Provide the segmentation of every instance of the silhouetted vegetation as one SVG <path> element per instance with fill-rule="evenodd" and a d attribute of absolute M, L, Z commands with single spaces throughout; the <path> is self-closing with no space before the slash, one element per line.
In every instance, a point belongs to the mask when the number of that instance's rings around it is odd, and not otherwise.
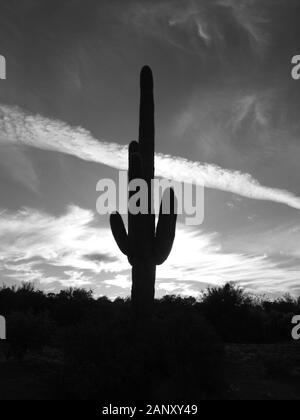
<path fill-rule="evenodd" d="M 152 70 L 147 66 L 143 66 L 140 77 L 140 88 L 141 92 L 140 103 L 139 142 L 133 141 L 129 147 L 129 160 L 128 177 L 130 182 L 143 180 L 146 184 L 148 189 L 148 206 L 147 213 L 133 214 L 130 204 L 128 202 L 128 233 L 119 212 L 112 214 L 110 220 L 112 233 L 122 253 L 126 255 L 132 267 L 132 289 L 131 296 L 133 309 L 137 322 L 142 323 L 144 319 L 152 315 L 154 306 L 156 266 L 161 265 L 166 261 L 171 251 L 175 237 L 177 217 L 177 204 L 174 191 L 172 188 L 165 191 L 157 225 L 155 216 L 153 212 L 154 204 L 154 197 L 152 193 L 152 182 L 155 178 L 155 133 L 154 98 L 153 90 L 154 86 Z M 134 197 L 137 191 L 129 191 L 129 199 Z M 169 212 L 166 212 L 165 205 L 169 201 Z"/>
<path fill-rule="evenodd" d="M 147 327 L 138 331 L 131 320 L 130 300 L 117 299 L 113 302 L 104 297 L 95 300 L 91 291 L 71 289 L 55 294 L 46 294 L 25 283 L 22 287 L 0 288 L 0 313 L 7 318 L 7 342 L 2 346 L 7 360 L 26 360 L 32 354 L 40 360 L 50 398 L 75 399 L 138 399 L 156 398 L 168 399 L 198 399 L 217 398 L 221 396 L 224 382 L 223 367 L 224 348 L 222 343 L 268 343 L 289 342 L 291 338 L 291 319 L 296 314 L 300 314 L 300 301 L 287 296 L 275 301 L 260 299 L 248 295 L 242 290 L 230 284 L 223 287 L 207 290 L 200 299 L 167 296 L 155 302 L 154 319 L 148 322 Z"/>
<path fill-rule="evenodd" d="M 274 343 L 291 341 L 291 321 L 294 315 L 300 313 L 300 299 L 294 299 L 288 295 L 273 301 L 246 294 L 242 289 L 231 284 L 227 284 L 223 287 L 213 288 L 204 293 L 202 300 L 196 304 L 201 314 L 213 325 L 223 341 L 233 343 Z"/>

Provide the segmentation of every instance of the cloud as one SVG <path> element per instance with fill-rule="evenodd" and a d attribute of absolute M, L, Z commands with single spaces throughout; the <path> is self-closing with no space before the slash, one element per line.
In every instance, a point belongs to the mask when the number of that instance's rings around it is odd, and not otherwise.
<path fill-rule="evenodd" d="M 16 182 L 20 183 L 28 189 L 34 192 L 34 193 L 38 193 L 39 182 L 38 177 L 32 164 L 29 158 L 26 153 L 22 148 L 18 148 L 14 146 L 8 146 L 6 147 L 2 146 L 0 160 L 0 164 L 9 174 Z"/>
<path fill-rule="evenodd" d="M 189 146 L 189 149 L 198 150 L 205 159 L 215 162 L 222 162 L 225 166 L 242 168 L 249 167 L 257 167 L 257 163 L 264 164 L 263 160 L 276 154 L 279 139 L 281 138 L 286 147 L 286 139 L 281 126 L 279 128 L 280 115 L 277 115 L 276 105 L 281 101 L 276 89 L 248 88 L 246 86 L 241 89 L 240 87 L 230 88 L 226 87 L 209 89 L 203 87 L 196 89 L 180 111 L 175 115 L 173 125 L 172 134 L 182 148 Z M 282 156 L 282 150 L 278 155 Z M 280 106 L 281 115 L 282 110 Z"/>
<path fill-rule="evenodd" d="M 68 154 L 90 162 L 97 162 L 121 170 L 127 170 L 127 148 L 114 143 L 96 140 L 86 129 L 71 127 L 61 121 L 48 119 L 39 115 L 28 115 L 17 108 L 0 105 L 0 144 L 26 146 Z M 300 198 L 287 191 L 263 186 L 249 174 L 225 169 L 212 164 L 190 161 L 183 158 L 160 154 L 156 156 L 156 175 L 180 182 L 195 183 L 201 186 L 229 192 L 253 199 L 271 201 L 284 204 L 296 209 L 300 209 Z"/>
<path fill-rule="evenodd" d="M 93 227 L 92 225 L 95 221 L 95 214 L 91 211 L 74 206 L 70 206 L 66 214 L 59 217 L 55 217 L 33 209 L 26 208 L 15 213 L 2 210 L 0 220 L 0 267 L 5 276 L 11 279 L 38 282 L 46 285 L 56 283 L 63 287 L 72 286 L 95 285 L 95 278 L 101 274 L 115 274 L 128 270 L 127 259 L 120 254 L 111 234 L 110 229 Z M 102 258 L 89 258 L 97 256 Z M 55 274 L 48 275 L 55 271 Z"/>
<path fill-rule="evenodd" d="M 89 261 L 107 262 L 112 262 L 116 261 L 115 257 L 110 256 L 106 254 L 102 254 L 98 253 L 97 254 L 93 254 L 85 255 L 84 257 Z"/>
<path fill-rule="evenodd" d="M 234 130 L 236 130 L 242 126 L 243 122 L 250 120 L 251 125 L 257 125 L 263 127 L 268 126 L 269 120 L 268 122 L 266 99 L 263 102 L 262 98 L 254 94 L 246 95 L 237 100 L 233 114 L 231 122 Z"/>
<path fill-rule="evenodd" d="M 113 286 L 121 289 L 130 290 L 131 286 L 131 282 L 127 275 L 115 275 L 115 279 L 111 280 L 105 280 L 104 283 L 109 286 Z"/>
<path fill-rule="evenodd" d="M 47 290 L 58 290 L 63 287 L 86 287 L 95 290 L 98 295 L 116 295 L 129 296 L 131 287 L 130 270 L 127 258 L 119 252 L 109 228 L 95 227 L 96 216 L 92 211 L 70 206 L 65 214 L 56 217 L 33 209 L 24 209 L 17 212 L 2 211 L 0 219 L 0 269 L 2 280 L 14 283 L 21 281 L 34 282 Z M 229 247 L 218 234 L 204 231 L 196 231 L 178 223 L 177 235 L 171 255 L 165 264 L 157 268 L 157 289 L 158 295 L 169 293 L 197 296 L 206 285 L 220 285 L 230 281 L 235 282 L 254 292 L 269 293 L 277 296 L 288 291 L 295 293 L 300 292 L 299 281 L 300 261 L 290 264 L 290 256 L 276 261 L 258 249 L 238 250 Z M 295 245 L 295 252 L 299 251 Z"/>
<path fill-rule="evenodd" d="M 200 295 L 198 287 L 193 288 L 193 285 L 189 283 L 171 282 L 158 282 L 158 283 L 157 287 L 158 291 L 162 291 L 163 294 L 187 296 L 187 297 L 191 297 L 191 296 L 196 298 Z"/>
<path fill-rule="evenodd" d="M 266 26 L 270 21 L 264 16 L 262 14 L 260 7 L 261 0 L 259 2 L 254 0 L 238 0 L 240 1 L 232 0 L 219 0 L 219 5 L 226 7 L 230 9 L 236 21 L 240 26 L 247 34 L 253 46 L 258 52 L 262 52 L 268 46 L 269 42 L 269 36 L 266 30 Z"/>
<path fill-rule="evenodd" d="M 237 232 L 228 238 L 224 238 L 222 244 L 230 251 L 242 250 L 243 252 L 256 254 L 267 255 L 271 258 L 282 258 L 292 264 L 300 262 L 300 227 L 299 223 L 293 222 L 289 222 L 275 227 L 266 229 L 259 228 L 255 231 L 246 229 L 245 231 Z"/>
<path fill-rule="evenodd" d="M 176 238 L 172 252 L 165 264 L 157 268 L 157 275 L 160 287 L 168 292 L 186 294 L 186 289 L 196 291 L 203 287 L 203 284 L 214 285 L 221 285 L 227 282 L 235 282 L 253 292 L 266 293 L 277 296 L 287 292 L 300 294 L 299 277 L 300 261 L 291 264 L 290 257 L 277 260 L 266 254 L 261 249 L 230 247 L 230 242 L 223 241 L 220 235 L 203 231 L 197 231 L 179 224 Z M 265 232 L 269 242 L 272 242 L 272 233 Z M 299 248 L 295 244 L 295 249 Z"/>
<path fill-rule="evenodd" d="M 175 27 L 182 28 L 197 36 L 208 46 L 212 40 L 212 36 L 208 31 L 207 23 L 201 16 L 197 8 L 190 8 L 186 7 L 188 8 L 176 12 L 170 13 L 170 17 L 168 22 L 171 27 Z"/>
<path fill-rule="evenodd" d="M 257 53 L 262 53 L 268 45 L 268 35 L 266 26 L 268 22 L 262 13 L 259 2 L 243 0 L 238 2 L 234 0 L 204 0 L 200 1 L 192 0 L 181 1 L 175 0 L 164 0 L 159 2 L 133 1 L 124 13 L 123 19 L 135 26 L 140 33 L 157 38 L 174 46 L 189 52 L 203 55 L 206 51 L 215 52 L 215 57 L 219 58 L 231 50 L 235 50 L 240 55 L 238 46 L 241 42 L 243 47 Z M 234 37 L 235 43 L 231 42 Z"/>

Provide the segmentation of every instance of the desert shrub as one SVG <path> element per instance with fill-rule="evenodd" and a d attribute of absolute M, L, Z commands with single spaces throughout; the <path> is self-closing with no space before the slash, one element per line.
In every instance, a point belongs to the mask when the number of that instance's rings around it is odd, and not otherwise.
<path fill-rule="evenodd" d="M 274 301 L 267 301 L 263 302 L 263 305 L 264 309 L 267 313 L 271 312 L 275 312 L 283 314 L 291 313 L 296 314 L 300 313 L 300 297 L 298 300 L 293 298 L 288 294 L 287 294 L 282 297 Z"/>
<path fill-rule="evenodd" d="M 210 321 L 218 333 L 225 342 L 236 343 L 264 343 L 287 342 L 291 340 L 291 320 L 294 314 L 300 313 L 300 307 L 298 310 L 298 301 L 287 295 L 280 299 L 273 301 L 265 300 L 253 297 L 244 292 L 244 290 L 231 284 L 228 284 L 222 287 L 210 289 L 204 293 L 202 301 L 195 304 L 197 311 Z"/>
<path fill-rule="evenodd" d="M 263 326 L 262 313 L 258 304 L 240 288 L 231 284 L 227 284 L 223 287 L 213 288 L 204 293 L 201 303 L 197 305 L 198 309 L 213 325 L 224 341 L 229 342 L 248 342 L 261 341 L 263 336 Z"/>
<path fill-rule="evenodd" d="M 64 326 L 75 325 L 82 321 L 87 312 L 92 308 L 95 303 L 93 299 L 92 291 L 83 289 L 78 289 L 71 288 L 62 291 L 53 297 L 51 307 L 54 319 L 58 324 Z"/>
<path fill-rule="evenodd" d="M 7 317 L 9 342 L 13 353 L 25 354 L 28 349 L 39 348 L 45 344 L 58 348 L 63 348 L 67 357 L 73 360 L 79 360 L 91 366 L 98 365 L 99 354 L 108 364 L 110 355 L 105 352 L 116 352 L 116 358 L 121 357 L 118 348 L 118 343 L 124 343 L 123 357 L 130 344 L 134 349 L 140 345 L 130 333 L 130 300 L 118 299 L 113 302 L 106 298 L 93 299 L 92 292 L 81 289 L 70 289 L 62 291 L 58 294 L 46 294 L 33 288 L 29 283 L 16 288 L 0 287 L 0 313 Z M 209 331 L 212 327 L 223 341 L 239 343 L 265 343 L 286 342 L 291 340 L 291 320 L 293 315 L 300 313 L 299 300 L 286 296 L 275 301 L 260 300 L 248 295 L 240 288 L 228 283 L 223 287 L 209 289 L 200 300 L 175 296 L 168 296 L 155 301 L 156 325 L 151 337 L 154 343 L 163 335 L 163 329 L 168 340 L 172 342 L 172 337 L 168 331 L 173 331 L 173 336 L 179 341 L 176 328 L 172 330 L 176 318 L 179 326 L 183 323 L 181 333 L 186 341 L 185 329 Z M 195 346 L 200 344 L 194 335 Z M 163 350 L 167 345 L 168 341 L 163 343 Z M 190 321 L 194 327 L 187 327 Z M 174 347 L 180 347 L 178 343 Z"/>
<path fill-rule="evenodd" d="M 4 286 L 0 288 L 0 304 L 1 314 L 8 316 L 12 312 L 26 312 L 30 311 L 34 313 L 41 313 L 47 309 L 48 301 L 47 297 L 41 290 L 36 290 L 33 284 L 29 283 L 24 283 L 17 287 L 13 287 L 11 288 Z"/>

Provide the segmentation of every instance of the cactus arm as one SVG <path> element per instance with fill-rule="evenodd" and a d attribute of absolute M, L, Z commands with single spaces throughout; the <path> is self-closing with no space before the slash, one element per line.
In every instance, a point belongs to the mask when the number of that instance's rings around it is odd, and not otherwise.
<path fill-rule="evenodd" d="M 161 206 L 159 218 L 157 226 L 155 242 L 155 248 L 154 252 L 155 256 L 155 261 L 156 265 L 162 265 L 166 261 L 170 254 L 175 239 L 177 216 L 177 202 L 173 188 L 165 191 L 165 192 Z M 170 204 L 169 209 L 170 210 L 168 214 L 163 214 L 164 207 L 166 204 Z M 165 202 L 169 199 L 169 203 Z"/>
<path fill-rule="evenodd" d="M 140 153 L 140 150 L 139 143 L 135 141 L 132 141 L 129 145 L 129 149 L 128 153 L 129 159 L 129 166 L 130 164 L 130 156 L 134 153 Z"/>
<path fill-rule="evenodd" d="M 116 242 L 119 248 L 124 255 L 128 256 L 129 254 L 129 242 L 127 233 L 124 224 L 123 220 L 121 216 L 118 212 L 114 213 L 110 216 L 110 224 L 113 235 Z"/>
<path fill-rule="evenodd" d="M 140 153 L 136 152 L 134 153 L 130 153 L 129 162 L 129 182 L 134 180 L 135 179 L 143 179 L 143 170 L 142 159 Z"/>

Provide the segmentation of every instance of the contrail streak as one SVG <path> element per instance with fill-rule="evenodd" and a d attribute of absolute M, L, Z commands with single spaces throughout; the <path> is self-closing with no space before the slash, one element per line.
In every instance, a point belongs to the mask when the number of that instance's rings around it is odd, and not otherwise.
<path fill-rule="evenodd" d="M 87 161 L 100 163 L 121 170 L 127 170 L 127 148 L 116 143 L 96 140 L 86 129 L 78 127 L 72 127 L 58 120 L 54 120 L 38 115 L 31 115 L 15 107 L 0 105 L 0 144 L 22 145 L 72 155 Z M 211 164 L 191 161 L 178 157 L 159 154 L 156 157 L 156 175 L 179 182 L 192 182 L 210 188 L 233 193 L 245 197 L 258 200 L 265 200 L 285 204 L 296 209 L 300 209 L 300 198 L 289 192 L 284 190 L 263 186 L 249 174 L 230 170 Z"/>

